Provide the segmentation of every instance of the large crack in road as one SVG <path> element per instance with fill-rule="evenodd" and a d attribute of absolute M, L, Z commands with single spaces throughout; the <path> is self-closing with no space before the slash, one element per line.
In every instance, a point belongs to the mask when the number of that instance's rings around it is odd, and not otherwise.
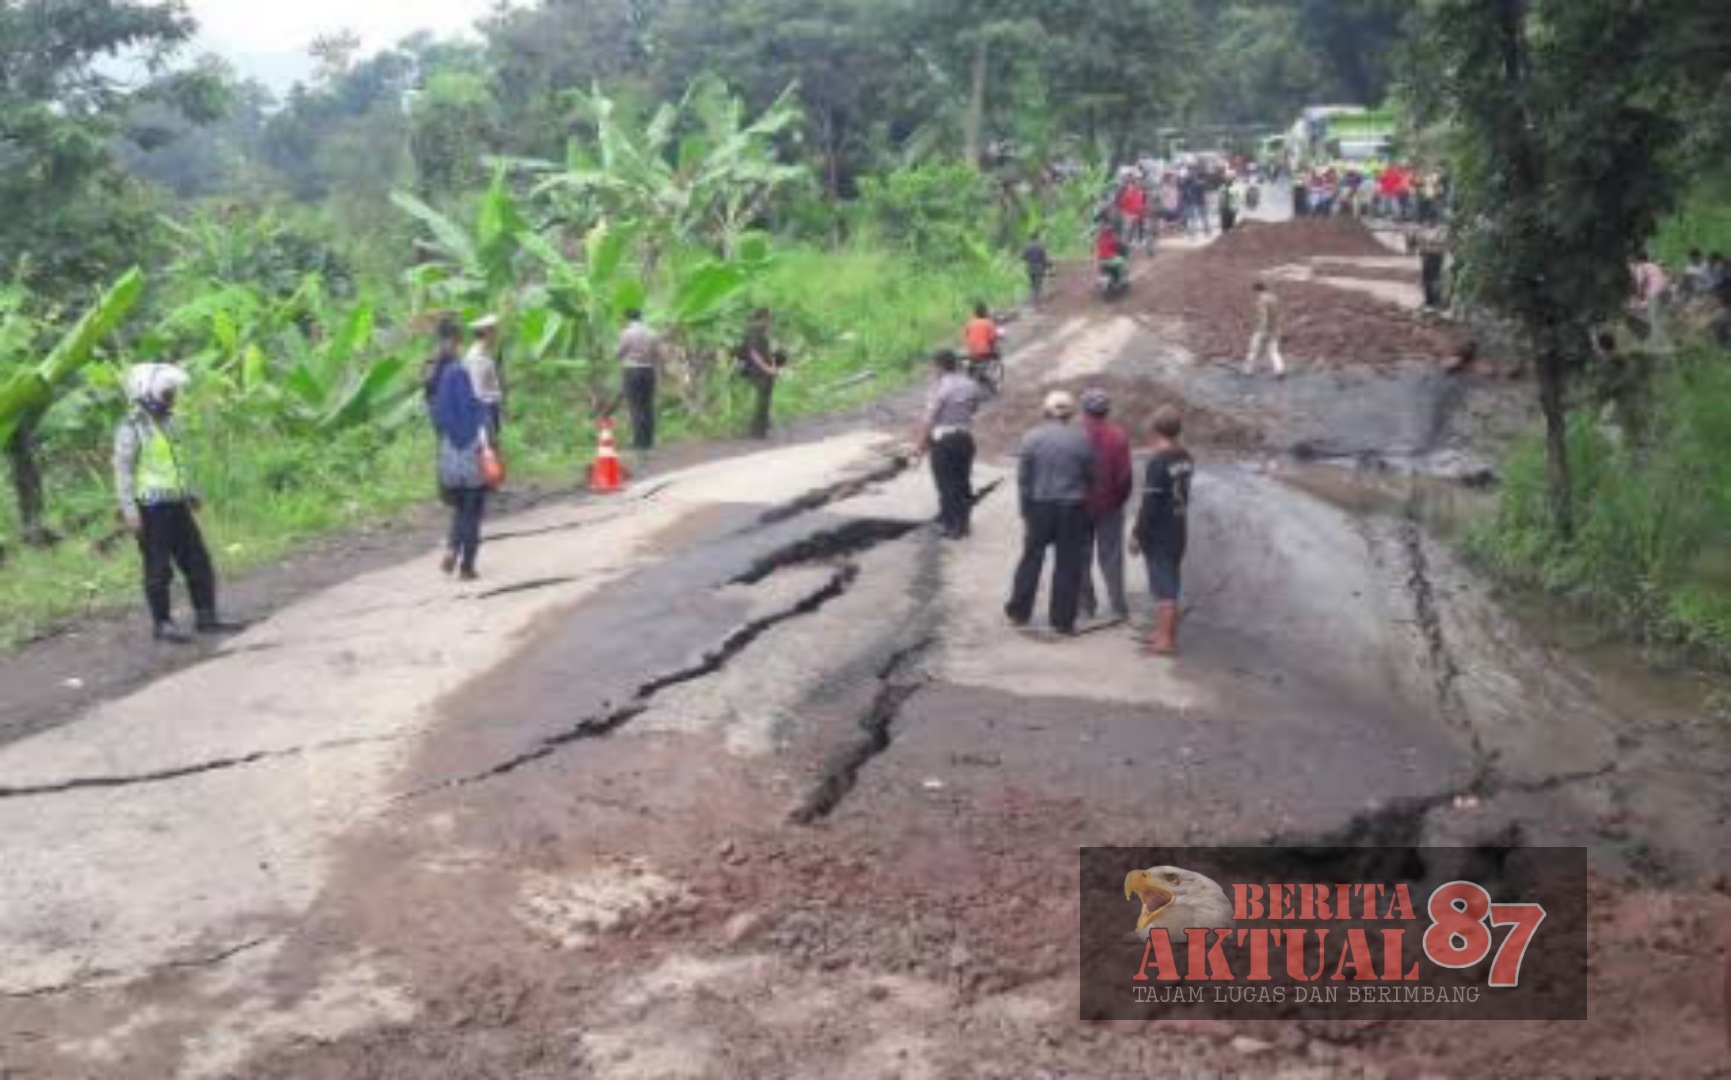
<path fill-rule="evenodd" d="M 894 480 L 908 470 L 913 464 L 913 458 L 898 454 L 866 472 L 833 484 L 814 489 L 790 501 L 771 508 L 763 513 L 758 520 L 759 527 L 781 524 L 799 517 L 825 508 L 838 502 L 857 497 L 873 487 Z"/>
<path fill-rule="evenodd" d="M 0 786 L 0 800 L 36 798 L 94 790 L 115 789 L 167 783 L 207 774 L 252 766 L 262 763 L 397 741 L 406 737 L 406 733 L 397 733 L 337 740 L 278 750 L 263 750 L 143 773 L 89 776 L 33 785 Z"/>
<path fill-rule="evenodd" d="M 626 703 L 581 720 L 564 731 L 541 740 L 535 746 L 486 769 L 408 793 L 402 799 L 413 799 L 444 790 L 477 784 L 504 777 L 545 760 L 573 744 L 610 735 L 649 710 L 655 698 L 666 690 L 714 675 L 767 632 L 784 623 L 815 613 L 848 592 L 859 574 L 857 566 L 850 564 L 836 568 L 824 585 L 787 608 L 746 623 L 734 630 L 697 662 L 650 679 L 640 684 Z"/>
<path fill-rule="evenodd" d="M 854 789 L 863 769 L 892 745 L 894 724 L 911 700 L 927 685 L 929 678 L 920 669 L 923 660 L 937 643 L 937 636 L 929 636 L 895 653 L 878 673 L 879 688 L 870 705 L 859 721 L 860 736 L 842 748 L 827 765 L 820 781 L 790 816 L 790 821 L 799 825 L 810 825 L 829 816 Z"/>

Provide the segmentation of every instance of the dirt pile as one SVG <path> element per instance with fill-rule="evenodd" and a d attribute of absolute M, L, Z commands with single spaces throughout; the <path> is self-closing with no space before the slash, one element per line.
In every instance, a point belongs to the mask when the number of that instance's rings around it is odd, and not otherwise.
<path fill-rule="evenodd" d="M 1282 348 L 1289 363 L 1304 370 L 1339 370 L 1356 367 L 1384 368 L 1412 359 L 1446 364 L 1460 348 L 1465 337 L 1428 318 L 1366 294 L 1312 282 L 1284 281 L 1264 276 L 1280 267 L 1306 264 L 1306 260 L 1386 258 L 1392 254 L 1361 225 L 1348 219 L 1272 224 L 1250 222 L 1207 248 L 1191 253 L 1162 253 L 1138 281 L 1126 304 L 1137 314 L 1182 323 L 1187 347 L 1206 362 L 1242 364 L 1254 329 L 1255 303 L 1252 287 L 1258 280 L 1266 280 L 1282 303 Z M 1416 264 L 1411 272 L 1329 267 L 1327 275 L 1374 280 L 1415 280 Z"/>

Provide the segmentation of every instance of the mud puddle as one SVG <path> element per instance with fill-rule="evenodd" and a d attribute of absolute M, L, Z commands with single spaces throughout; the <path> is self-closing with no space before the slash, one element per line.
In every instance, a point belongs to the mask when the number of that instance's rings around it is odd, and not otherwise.
<path fill-rule="evenodd" d="M 1380 457 L 1346 462 L 1281 459 L 1266 467 L 1270 476 L 1287 485 L 1356 517 L 1385 516 L 1416 522 L 1441 540 L 1457 540 L 1496 510 L 1497 492 L 1487 483 L 1469 483 L 1425 473 L 1422 462 L 1392 463 Z"/>

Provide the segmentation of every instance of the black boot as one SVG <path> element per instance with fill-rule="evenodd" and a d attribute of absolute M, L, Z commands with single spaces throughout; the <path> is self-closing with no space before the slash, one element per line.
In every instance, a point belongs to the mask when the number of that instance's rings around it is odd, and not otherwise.
<path fill-rule="evenodd" d="M 193 637 L 171 620 L 166 620 L 155 625 L 153 633 L 154 640 L 158 642 L 177 645 L 185 645 L 192 644 Z"/>
<path fill-rule="evenodd" d="M 238 633 L 246 629 L 243 624 L 223 620 L 214 612 L 201 612 L 197 617 L 195 626 L 198 633 L 208 635 L 230 635 Z"/>

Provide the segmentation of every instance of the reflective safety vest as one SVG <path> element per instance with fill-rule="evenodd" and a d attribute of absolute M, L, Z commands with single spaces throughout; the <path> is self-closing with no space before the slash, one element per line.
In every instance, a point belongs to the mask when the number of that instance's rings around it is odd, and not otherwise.
<path fill-rule="evenodd" d="M 144 506 L 185 501 L 190 495 L 188 480 L 181 466 L 178 454 L 169 436 L 162 426 L 146 421 L 135 421 L 135 429 L 140 437 L 140 449 L 135 468 L 135 489 L 137 501 Z"/>

